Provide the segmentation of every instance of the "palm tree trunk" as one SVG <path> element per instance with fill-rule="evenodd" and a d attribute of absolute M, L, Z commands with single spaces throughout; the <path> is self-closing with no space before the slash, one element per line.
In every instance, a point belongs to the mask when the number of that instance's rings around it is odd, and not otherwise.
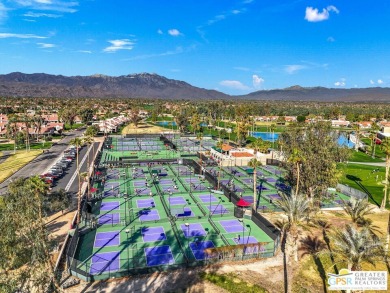
<path fill-rule="evenodd" d="M 296 191 L 296 197 L 298 194 L 299 188 L 300 172 L 299 163 L 297 163 L 297 176 Z"/>
<path fill-rule="evenodd" d="M 90 172 L 90 159 L 89 146 L 88 144 L 87 154 L 88 152 L 87 163 L 87 173 L 88 189 L 88 193 L 87 195 L 89 200 L 90 198 L 90 174 L 89 176 Z"/>
<path fill-rule="evenodd" d="M 374 140 L 375 140 L 374 143 L 373 147 L 372 158 L 375 158 L 375 153 L 376 145 L 376 141 L 377 137 L 375 135 Z"/>
<path fill-rule="evenodd" d="M 254 190 L 253 193 L 254 202 L 253 203 L 253 207 L 256 212 L 257 208 L 256 198 L 257 186 L 257 179 L 256 168 L 254 168 L 253 179 L 254 184 L 253 186 Z"/>
<path fill-rule="evenodd" d="M 80 212 L 81 206 L 81 191 L 80 178 L 79 161 L 79 150 L 77 145 L 76 147 L 76 161 L 77 165 L 78 183 L 78 207 L 77 220 L 77 224 L 79 224 L 80 220 L 80 216 L 81 210 Z"/>
<path fill-rule="evenodd" d="M 384 196 L 381 205 L 381 209 L 384 209 L 386 204 L 387 199 L 388 181 L 389 172 L 390 162 L 390 158 L 388 154 L 386 157 L 386 166 L 385 179 L 385 183 Z"/>

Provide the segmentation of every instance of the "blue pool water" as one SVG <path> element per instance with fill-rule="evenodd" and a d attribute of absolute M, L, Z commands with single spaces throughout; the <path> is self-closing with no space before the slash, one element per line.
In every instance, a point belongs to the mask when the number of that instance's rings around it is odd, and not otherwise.
<path fill-rule="evenodd" d="M 354 148 L 355 146 L 355 145 L 352 141 L 348 141 L 348 137 L 345 135 L 341 135 L 338 139 L 338 144 L 342 146 L 347 146 L 349 148 Z"/>
<path fill-rule="evenodd" d="M 172 123 L 168 121 L 161 121 L 156 123 L 159 125 L 164 126 L 169 126 L 167 125 L 171 126 L 173 125 L 169 123 Z M 176 123 L 172 121 L 174 127 L 175 125 L 176 127 Z"/>
<path fill-rule="evenodd" d="M 266 132 L 251 132 L 251 135 L 256 138 L 260 138 L 266 141 L 275 141 L 278 139 L 279 135 L 279 133 L 274 133 L 274 134 Z M 355 145 L 352 141 L 348 141 L 348 139 L 346 135 L 341 135 L 338 139 L 338 144 L 342 146 L 346 146 L 349 148 L 354 148 Z"/>
<path fill-rule="evenodd" d="M 279 133 L 275 133 L 261 132 L 251 132 L 252 136 L 256 138 L 261 138 L 262 140 L 269 141 L 273 142 L 277 140 L 279 136 Z"/>

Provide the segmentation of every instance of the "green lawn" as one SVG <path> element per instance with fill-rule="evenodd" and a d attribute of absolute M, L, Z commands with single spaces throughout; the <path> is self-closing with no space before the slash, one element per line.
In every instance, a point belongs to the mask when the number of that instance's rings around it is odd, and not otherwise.
<path fill-rule="evenodd" d="M 68 130 L 77 129 L 85 125 L 86 124 L 81 123 L 79 124 L 75 124 L 71 125 L 69 124 L 65 124 L 64 129 L 64 130 Z"/>
<path fill-rule="evenodd" d="M 341 177 L 339 181 L 341 184 L 345 184 L 351 187 L 359 190 L 365 192 L 369 192 L 369 198 L 370 202 L 380 206 L 383 196 L 383 184 L 381 183 L 385 177 L 385 168 L 383 167 L 371 166 L 359 164 L 339 164 L 338 168 L 341 172 Z M 373 172 L 373 170 L 378 170 L 377 172 Z M 387 203 L 387 208 L 390 207 Z"/>
<path fill-rule="evenodd" d="M 51 142 L 45 142 L 44 144 L 40 143 L 31 143 L 30 145 L 30 149 L 38 150 L 39 149 L 47 149 L 51 147 L 53 143 Z M 14 148 L 14 144 L 0 144 L 0 151 L 12 150 L 13 152 Z M 22 150 L 25 149 L 25 145 L 20 145 L 16 147 L 18 150 Z"/>
<path fill-rule="evenodd" d="M 384 160 L 376 157 L 374 159 L 369 155 L 365 154 L 364 152 L 352 150 L 351 152 L 351 156 L 349 159 L 349 161 L 354 162 L 384 162 Z"/>

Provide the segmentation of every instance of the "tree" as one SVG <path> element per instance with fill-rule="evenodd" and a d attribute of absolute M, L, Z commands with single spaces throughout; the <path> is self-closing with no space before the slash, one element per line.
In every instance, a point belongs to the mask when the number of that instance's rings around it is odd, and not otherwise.
<path fill-rule="evenodd" d="M 63 121 L 67 124 L 69 124 L 72 128 L 72 126 L 74 123 L 75 118 L 77 115 L 77 111 L 75 108 L 71 107 L 66 107 L 59 110 L 58 114 L 62 121 Z"/>
<path fill-rule="evenodd" d="M 75 146 L 76 148 L 76 170 L 78 177 L 78 204 L 77 223 L 81 222 L 80 221 L 81 205 L 81 199 L 82 201 L 81 194 L 81 180 L 79 162 L 79 151 L 83 144 L 84 143 L 82 139 L 78 137 L 76 137 L 70 141 L 70 144 Z"/>
<path fill-rule="evenodd" d="M 196 134 L 200 129 L 200 118 L 198 114 L 196 112 L 192 117 L 190 121 L 190 123 L 193 133 Z"/>
<path fill-rule="evenodd" d="M 283 229 L 286 233 L 286 242 L 288 246 L 292 249 L 292 254 L 296 263 L 298 260 L 298 242 L 301 228 L 306 228 L 307 224 L 307 220 L 310 215 L 309 202 L 304 195 L 300 194 L 296 195 L 291 195 L 289 196 L 283 193 L 281 195 L 282 199 L 275 202 L 278 207 L 283 211 L 287 218 L 287 222 L 284 224 Z"/>
<path fill-rule="evenodd" d="M 37 291 L 38 292 L 45 292 L 52 281 L 58 286 L 54 275 L 52 259 L 50 253 L 54 244 L 48 237 L 47 232 L 43 218 L 45 214 L 45 205 L 49 198 L 47 194 L 47 187 L 39 177 L 36 176 L 31 178 L 20 178 L 10 184 L 9 188 L 3 199 L 4 204 L 0 206 L 0 222 L 1 226 L 0 249 L 0 292 L 14 292 L 20 290 L 27 292 Z"/>
<path fill-rule="evenodd" d="M 178 129 L 180 132 L 184 132 L 187 127 L 188 123 L 188 117 L 183 113 L 181 113 L 177 115 L 174 117 L 174 119 Z"/>
<path fill-rule="evenodd" d="M 267 153 L 270 146 L 270 142 L 262 140 L 261 138 L 258 138 L 256 139 L 247 146 L 253 149 L 254 149 L 255 155 L 257 152 L 266 153 Z"/>
<path fill-rule="evenodd" d="M 249 125 L 246 119 L 237 119 L 236 122 L 236 132 L 237 142 L 240 147 L 242 146 L 242 144 L 246 142 L 246 139 L 248 132 Z"/>
<path fill-rule="evenodd" d="M 333 243 L 332 247 L 333 247 L 332 253 L 340 259 L 346 262 L 348 266 L 348 269 L 353 271 L 362 269 L 361 268 L 362 263 L 368 263 L 375 266 L 377 262 L 383 262 L 385 259 L 385 253 L 381 242 L 376 239 L 373 239 L 369 230 L 365 228 L 358 230 L 351 225 L 347 225 L 343 230 L 336 230 L 334 234 L 331 237 Z"/>
<path fill-rule="evenodd" d="M 370 132 L 372 136 L 371 138 L 372 138 L 373 147 L 372 150 L 372 158 L 375 158 L 375 153 L 377 138 L 377 133 L 380 129 L 380 126 L 378 124 L 374 123 L 373 123 L 371 127 L 371 131 Z"/>
<path fill-rule="evenodd" d="M 327 292 L 327 288 L 326 281 L 327 277 L 325 271 L 325 270 L 319 257 L 319 255 L 326 247 L 325 243 L 316 236 L 311 236 L 309 235 L 300 241 L 301 245 L 299 250 L 302 251 L 302 255 L 310 255 L 313 259 L 317 267 L 317 269 L 320 275 L 323 282 L 323 286 L 324 292 Z"/>
<path fill-rule="evenodd" d="M 273 123 L 272 123 L 269 128 L 269 130 L 272 134 L 272 148 L 274 148 L 275 136 L 274 132 L 276 128 L 276 125 Z"/>
<path fill-rule="evenodd" d="M 202 151 L 203 132 L 203 128 L 201 126 L 199 130 L 199 132 L 198 132 L 196 137 L 200 142 L 199 152 L 200 156 L 200 163 L 201 169 L 200 167 L 201 176 L 203 173 L 202 158 L 203 154 L 201 153 Z"/>
<path fill-rule="evenodd" d="M 306 117 L 302 115 L 298 115 L 297 118 L 297 122 L 300 123 L 304 123 L 306 121 Z"/>
<path fill-rule="evenodd" d="M 132 122 L 137 129 L 139 123 L 142 119 L 140 115 L 140 110 L 137 108 L 133 108 L 130 114 L 130 118 L 131 124 Z"/>
<path fill-rule="evenodd" d="M 286 158 L 290 158 L 293 153 L 297 150 L 302 158 L 306 158 L 300 164 L 299 180 L 300 184 L 299 189 L 311 199 L 315 197 L 321 197 L 324 191 L 330 186 L 336 186 L 339 174 L 337 170 L 337 163 L 345 161 L 348 155 L 349 151 L 346 147 L 340 147 L 337 142 L 337 134 L 333 131 L 329 122 L 316 122 L 318 123 L 308 125 L 306 128 L 299 125 L 293 125 L 280 135 L 280 141 L 282 157 Z M 285 165 L 287 172 L 286 178 L 292 187 L 297 181 L 296 162 L 286 161 Z"/>
<path fill-rule="evenodd" d="M 82 122 L 86 124 L 87 123 L 93 120 L 94 112 L 92 109 L 88 108 L 84 108 L 79 111 L 79 114 L 82 120 Z"/>
<path fill-rule="evenodd" d="M 87 154 L 87 178 L 86 178 L 88 185 L 88 200 L 90 197 L 90 179 L 89 177 L 91 165 L 90 162 L 90 152 L 88 149 Z M 95 154 L 94 147 L 94 138 L 90 136 L 85 136 L 87 137 L 83 137 L 83 142 L 87 144 L 88 146 L 88 148 L 91 144 L 93 148 L 93 154 L 92 158 L 94 158 Z M 93 174 L 93 169 L 92 172 Z"/>
<path fill-rule="evenodd" d="M 277 223 L 282 232 L 282 246 L 285 281 L 285 291 L 290 293 L 290 286 L 292 273 L 289 273 L 290 270 L 288 266 L 290 256 L 294 257 L 296 263 L 298 260 L 298 243 L 301 233 L 301 229 L 306 228 L 308 217 L 309 219 L 309 202 L 303 194 L 287 196 L 286 194 L 281 194 L 282 199 L 276 202 L 277 206 L 282 209 L 288 220 Z"/>
<path fill-rule="evenodd" d="M 359 145 L 360 129 L 360 124 L 358 123 L 354 123 L 352 126 L 354 130 L 355 134 L 355 140 L 356 138 L 355 147 L 355 151 L 358 151 Z"/>
<path fill-rule="evenodd" d="M 255 158 L 253 158 L 248 162 L 248 166 L 253 168 L 253 208 L 255 212 L 257 209 L 257 200 L 256 196 L 257 192 L 257 168 L 261 167 L 262 165 L 262 163 Z"/>
<path fill-rule="evenodd" d="M 292 152 L 289 158 L 288 157 L 288 162 L 295 164 L 296 168 L 296 189 L 295 194 L 297 195 L 299 190 L 300 170 L 300 165 L 306 160 L 305 157 L 303 157 L 299 149 L 295 148 Z"/>
<path fill-rule="evenodd" d="M 389 179 L 388 176 L 389 178 L 390 159 L 390 140 L 389 138 L 385 138 L 382 142 L 380 146 L 381 146 L 381 149 L 386 156 L 385 178 L 384 195 L 381 205 L 381 209 L 385 209 L 386 204 L 387 200 L 387 195 Z"/>
<path fill-rule="evenodd" d="M 368 199 L 356 199 L 355 197 L 351 197 L 349 201 L 344 202 L 343 208 L 346 213 L 350 216 L 351 220 L 354 224 L 364 224 L 366 221 L 365 216 L 366 216 L 373 213 L 373 209 L 374 209 L 367 200 Z"/>
<path fill-rule="evenodd" d="M 85 136 L 94 137 L 96 136 L 99 131 L 100 130 L 98 125 L 90 125 L 92 126 L 88 126 L 85 132 Z"/>

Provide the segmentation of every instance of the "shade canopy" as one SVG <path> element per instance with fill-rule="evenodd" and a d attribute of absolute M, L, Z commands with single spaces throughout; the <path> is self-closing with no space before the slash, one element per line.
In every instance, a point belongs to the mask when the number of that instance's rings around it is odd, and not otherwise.
<path fill-rule="evenodd" d="M 242 197 L 236 204 L 238 207 L 249 207 L 251 204 L 243 199 Z"/>

